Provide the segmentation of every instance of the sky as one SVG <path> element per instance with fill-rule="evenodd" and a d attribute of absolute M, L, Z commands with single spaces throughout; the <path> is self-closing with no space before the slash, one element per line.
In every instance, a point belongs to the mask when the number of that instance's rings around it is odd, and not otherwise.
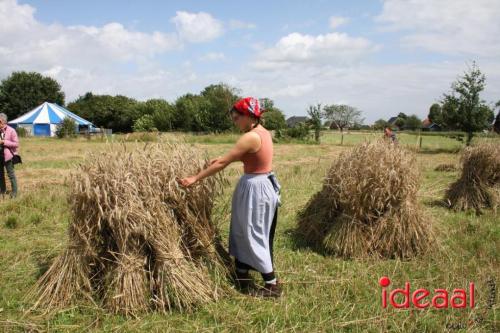
<path fill-rule="evenodd" d="M 475 61 L 487 78 L 487 86 L 482 96 L 487 102 L 500 101 L 500 0 L 446 0 L 260 1 L 219 0 L 215 1 L 128 1 L 0 0 L 0 80 L 6 77 L 14 70 L 36 71 L 54 78 L 61 84 L 68 103 L 89 91 L 98 94 L 121 94 L 142 100 L 164 98 L 172 102 L 185 93 L 198 93 L 207 85 L 223 82 L 238 89 L 241 96 L 270 97 L 286 116 L 305 115 L 309 104 L 348 104 L 361 109 L 368 124 L 380 118 L 388 118 L 401 112 L 425 117 L 431 104 L 439 100 L 457 78 Z"/>

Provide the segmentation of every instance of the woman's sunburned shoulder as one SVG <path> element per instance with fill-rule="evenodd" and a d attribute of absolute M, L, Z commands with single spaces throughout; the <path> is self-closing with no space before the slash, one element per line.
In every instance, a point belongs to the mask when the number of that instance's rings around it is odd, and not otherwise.
<path fill-rule="evenodd" d="M 241 136 L 236 145 L 241 147 L 248 152 L 252 153 L 257 151 L 260 149 L 261 141 L 259 134 L 253 131 L 249 131 Z"/>

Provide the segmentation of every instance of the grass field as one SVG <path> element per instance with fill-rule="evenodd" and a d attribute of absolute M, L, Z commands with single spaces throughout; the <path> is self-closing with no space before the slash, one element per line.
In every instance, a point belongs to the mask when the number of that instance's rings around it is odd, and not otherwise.
<path fill-rule="evenodd" d="M 275 244 L 275 261 L 278 274 L 284 284 L 284 296 L 278 300 L 261 300 L 242 295 L 205 306 L 192 314 L 146 315 L 138 319 L 126 319 L 85 304 L 46 315 L 25 312 L 31 302 L 22 298 L 65 245 L 69 211 L 66 200 L 67 186 L 64 179 L 88 151 L 100 151 L 110 144 L 97 139 L 23 139 L 21 143 L 24 164 L 16 169 L 21 193 L 16 200 L 3 199 L 0 203 L 0 331 L 141 331 L 272 332 L 276 331 L 297 332 L 500 332 L 499 306 L 497 302 L 490 308 L 492 294 L 487 281 L 492 279 L 498 284 L 500 273 L 500 225 L 498 216 L 489 210 L 478 216 L 472 213 L 455 213 L 445 208 L 440 200 L 446 188 L 457 176 L 457 172 L 436 172 L 433 168 L 442 163 L 458 163 L 458 151 L 463 145 L 456 140 L 439 136 L 424 136 L 415 167 L 421 171 L 421 188 L 418 197 L 438 238 L 431 255 L 410 261 L 392 260 L 345 260 L 321 254 L 301 245 L 294 235 L 297 213 L 320 187 L 323 178 L 333 158 L 343 151 L 358 143 L 376 138 L 381 134 L 357 133 L 345 134 L 343 146 L 339 146 L 340 136 L 331 132 L 323 134 L 321 145 L 293 143 L 275 145 L 274 168 L 283 187 L 283 205 L 280 209 Z M 392 279 L 391 288 L 402 288 L 407 280 L 412 288 L 443 289 L 466 288 L 471 280 L 476 283 L 476 305 L 474 309 L 382 309 L 381 304 L 381 289 L 377 281 L 385 274 Z M 236 139 L 237 135 L 201 136 L 166 134 L 160 140 L 183 141 L 205 148 L 211 156 L 221 155 Z M 243 167 L 236 163 L 226 171 L 231 183 L 216 205 L 215 213 L 226 242 L 229 228 L 230 196 Z M 416 151 L 419 146 L 418 136 L 401 134 L 399 140 Z M 114 142 L 126 140 L 126 145 L 145 144 L 133 142 L 137 136 L 115 137 Z M 500 144 L 500 139 L 477 138 L 477 140 L 495 140 Z"/>

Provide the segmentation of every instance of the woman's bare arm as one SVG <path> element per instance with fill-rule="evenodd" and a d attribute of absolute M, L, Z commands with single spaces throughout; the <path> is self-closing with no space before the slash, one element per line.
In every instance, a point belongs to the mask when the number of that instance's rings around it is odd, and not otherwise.
<path fill-rule="evenodd" d="M 202 170 L 196 175 L 184 178 L 179 180 L 180 184 L 187 187 L 196 182 L 212 175 L 222 170 L 233 162 L 241 160 L 243 155 L 248 152 L 257 151 L 260 146 L 260 137 L 255 132 L 248 132 L 242 136 L 231 150 L 221 157 L 214 159 L 208 167 Z"/>

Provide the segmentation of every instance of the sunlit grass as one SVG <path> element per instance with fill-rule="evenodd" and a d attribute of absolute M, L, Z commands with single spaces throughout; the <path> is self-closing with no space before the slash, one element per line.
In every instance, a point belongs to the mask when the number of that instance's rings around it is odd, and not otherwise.
<path fill-rule="evenodd" d="M 454 152 L 463 145 L 456 140 L 437 136 L 423 137 L 422 153 L 418 153 L 416 167 L 422 172 L 419 199 L 440 240 L 435 244 L 434 255 L 409 261 L 393 260 L 344 260 L 334 257 L 325 257 L 300 244 L 293 236 L 297 213 L 321 186 L 321 182 L 334 156 L 358 143 L 380 137 L 380 133 L 354 133 L 345 135 L 343 147 L 338 133 L 328 132 L 323 135 L 321 144 L 275 144 L 275 170 L 283 187 L 283 192 L 275 243 L 275 260 L 278 273 L 284 284 L 284 295 L 280 300 L 268 301 L 242 296 L 227 299 L 203 307 L 191 314 L 147 315 L 139 319 L 128 320 L 88 305 L 46 315 L 24 312 L 30 303 L 22 298 L 65 243 L 67 226 L 70 219 L 65 180 L 73 165 L 83 159 L 86 152 L 103 150 L 108 143 L 100 138 L 64 140 L 31 138 L 22 140 L 23 165 L 17 169 L 21 190 L 21 196 L 14 200 L 2 199 L 0 205 L 0 331 L 186 331 L 259 332 L 263 331 L 326 332 L 444 332 L 448 323 L 466 323 L 475 318 L 484 318 L 482 323 L 469 326 L 469 331 L 482 332 L 499 328 L 498 303 L 490 310 L 486 309 L 487 292 L 486 281 L 489 277 L 499 278 L 500 229 L 497 216 L 492 211 L 479 216 L 469 213 L 456 213 L 444 208 L 440 201 L 446 188 L 457 176 L 457 172 L 438 172 L 433 169 L 441 163 L 458 163 L 458 155 Z M 477 284 L 476 308 L 460 310 L 398 310 L 381 308 L 378 280 L 381 275 L 389 275 L 394 286 L 401 287 L 409 280 L 414 288 L 463 288 L 471 280 Z M 214 157 L 224 153 L 238 139 L 235 134 L 192 136 L 169 133 L 160 135 L 160 139 L 175 142 L 183 141 L 203 147 Z M 215 211 L 225 243 L 228 236 L 231 193 L 241 172 L 241 165 L 234 164 L 226 172 L 230 180 L 225 193 L 218 201 Z M 411 134 L 399 134 L 400 143 L 416 147 L 418 137 Z M 129 137 L 115 136 L 114 143 L 124 141 L 126 145 L 144 144 Z"/>

